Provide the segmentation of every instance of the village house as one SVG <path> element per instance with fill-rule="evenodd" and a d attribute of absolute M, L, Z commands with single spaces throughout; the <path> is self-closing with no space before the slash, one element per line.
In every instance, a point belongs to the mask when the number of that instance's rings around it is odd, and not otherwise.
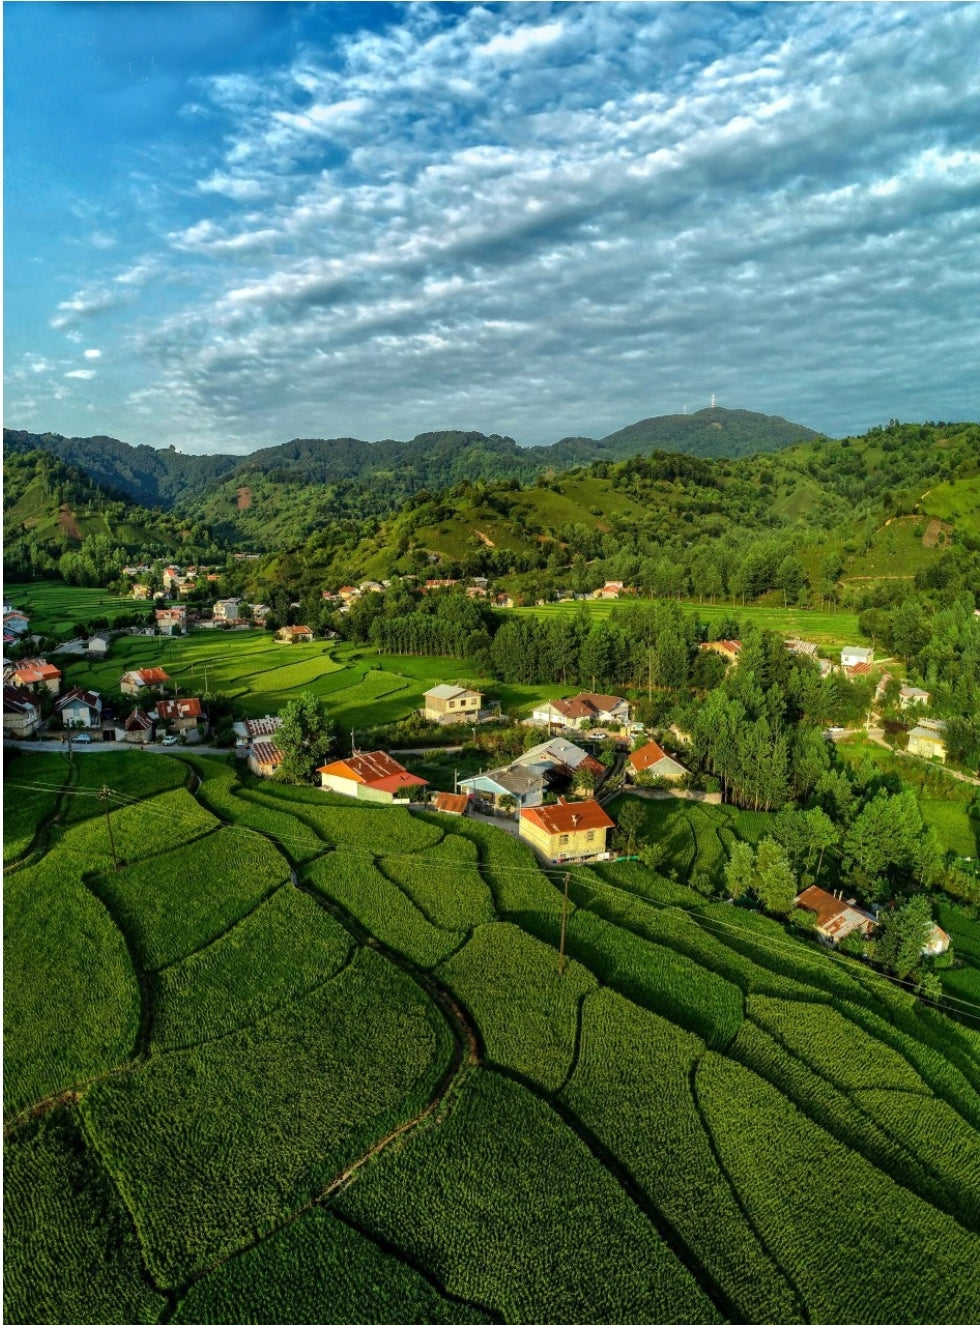
<path fill-rule="evenodd" d="M 937 924 L 932 927 L 921 951 L 921 955 L 929 957 L 938 956 L 948 951 L 951 942 L 950 936 Z"/>
<path fill-rule="evenodd" d="M 12 685 L 24 688 L 42 686 L 56 697 L 60 692 L 62 674 L 59 669 L 42 658 L 23 659 L 10 674 Z"/>
<path fill-rule="evenodd" d="M 3 734 L 7 736 L 24 739 L 33 735 L 41 725 L 41 712 L 39 704 L 25 691 L 16 687 L 3 685 Z"/>
<path fill-rule="evenodd" d="M 469 799 L 466 795 L 446 792 L 437 792 L 430 803 L 432 808 L 440 812 L 459 817 L 466 813 L 469 803 Z"/>
<path fill-rule="evenodd" d="M 187 697 L 174 700 L 164 699 L 158 700 L 154 712 L 158 721 L 166 723 L 171 732 L 188 734 L 201 732 L 206 729 L 206 721 L 200 699 L 195 697 Z"/>
<path fill-rule="evenodd" d="M 232 729 L 240 741 L 248 743 L 257 739 L 273 737 L 282 725 L 281 718 L 267 715 L 262 718 L 253 718 L 235 722 Z"/>
<path fill-rule="evenodd" d="M 841 665 L 845 671 L 865 663 L 870 667 L 874 662 L 874 649 L 863 648 L 856 644 L 846 644 L 841 650 Z"/>
<path fill-rule="evenodd" d="M 478 717 L 483 697 L 481 692 L 450 684 L 441 684 L 429 689 L 423 696 L 424 701 L 423 716 L 429 721 L 445 724 L 469 721 Z"/>
<path fill-rule="evenodd" d="M 270 742 L 260 740 L 253 743 L 248 753 L 247 766 L 255 776 L 266 778 L 274 777 L 279 766 L 283 760 L 283 753 Z"/>
<path fill-rule="evenodd" d="M 875 920 L 873 916 L 857 907 L 855 903 L 846 901 L 816 886 L 810 886 L 795 898 L 795 905 L 816 915 L 815 930 L 823 942 L 836 946 L 851 933 L 858 932 L 867 938 L 874 928 Z"/>
<path fill-rule="evenodd" d="M 541 770 L 515 763 L 510 765 L 487 771 L 461 780 L 459 786 L 475 799 L 486 812 L 501 811 L 542 804 L 547 788 L 547 778 Z"/>
<path fill-rule="evenodd" d="M 306 625 L 287 626 L 280 627 L 275 636 L 277 641 L 291 644 L 312 642 L 314 637 L 312 629 Z"/>
<path fill-rule="evenodd" d="M 91 691 L 85 691 L 80 688 L 74 688 L 65 694 L 54 707 L 66 729 L 81 727 L 86 729 L 101 726 L 103 703 L 100 693 Z"/>
<path fill-rule="evenodd" d="M 530 749 L 510 764 L 463 779 L 459 785 L 490 811 L 505 810 L 513 806 L 519 809 L 542 804 L 547 793 L 582 788 L 591 791 L 584 774 L 590 774 L 593 788 L 605 773 L 604 766 L 579 747 L 562 737 L 556 737 Z"/>
<path fill-rule="evenodd" d="M 606 833 L 616 825 L 595 799 L 577 802 L 560 801 L 556 805 L 532 807 L 521 810 L 519 820 L 519 836 L 554 864 L 591 859 L 606 855 Z"/>
<path fill-rule="evenodd" d="M 922 718 L 908 734 L 908 753 L 929 759 L 937 759 L 943 764 L 946 760 L 946 750 L 944 736 L 946 723 L 936 719 Z"/>
<path fill-rule="evenodd" d="M 15 642 L 26 633 L 29 627 L 29 618 L 22 612 L 9 605 L 3 605 L 3 631 L 5 644 Z"/>
<path fill-rule="evenodd" d="M 186 628 L 187 618 L 187 607 L 182 605 L 172 606 L 172 607 L 156 609 L 155 614 L 156 626 L 161 634 L 172 635 L 180 632 Z"/>
<path fill-rule="evenodd" d="M 628 592 L 625 587 L 624 582 L 618 581 L 606 581 L 602 587 L 593 591 L 592 598 L 599 600 L 617 600 L 623 593 Z"/>
<path fill-rule="evenodd" d="M 739 640 L 720 640 L 702 642 L 699 647 L 702 651 L 713 652 L 717 654 L 727 663 L 737 666 L 742 646 Z"/>
<path fill-rule="evenodd" d="M 154 723 L 151 717 L 137 707 L 131 711 L 121 726 L 117 725 L 115 729 L 115 738 L 117 742 L 146 745 L 153 740 L 154 732 Z"/>
<path fill-rule="evenodd" d="M 170 680 L 169 675 L 161 668 L 153 667 L 124 672 L 120 682 L 120 689 L 124 695 L 137 698 L 144 690 L 161 692 L 165 684 Z"/>
<path fill-rule="evenodd" d="M 628 702 L 623 697 L 587 692 L 582 692 L 572 698 L 547 701 L 535 707 L 530 718 L 531 724 L 551 727 L 583 729 L 604 723 L 625 725 L 629 723 L 630 711 Z"/>
<path fill-rule="evenodd" d="M 241 605 L 243 600 L 239 598 L 218 599 L 213 605 L 212 614 L 214 620 L 228 622 L 238 620 L 241 615 Z"/>
<path fill-rule="evenodd" d="M 818 646 L 815 642 L 806 641 L 796 638 L 784 640 L 784 645 L 787 651 L 794 656 L 805 657 L 816 659 L 818 650 Z"/>
<path fill-rule="evenodd" d="M 111 644 L 111 638 L 107 635 L 103 633 L 96 633 L 89 638 L 87 645 L 87 652 L 93 656 L 99 658 L 106 658 L 110 650 Z"/>
<path fill-rule="evenodd" d="M 900 688 L 899 695 L 899 704 L 902 711 L 914 706 L 928 706 L 931 700 L 930 692 L 914 686 L 905 685 Z"/>
<path fill-rule="evenodd" d="M 428 786 L 427 781 L 411 773 L 384 751 L 366 753 L 354 753 L 349 758 L 337 761 L 319 768 L 322 788 L 361 800 L 382 804 L 406 803 L 410 788 Z"/>
<path fill-rule="evenodd" d="M 150 586 L 145 583 L 134 583 L 130 592 L 130 596 L 136 600 L 150 600 L 152 592 Z"/>
<path fill-rule="evenodd" d="M 661 778 L 673 781 L 679 780 L 687 775 L 687 770 L 661 748 L 657 742 L 651 740 L 632 753 L 628 759 L 626 772 L 629 779 L 635 782 L 641 775 L 648 778 Z"/>

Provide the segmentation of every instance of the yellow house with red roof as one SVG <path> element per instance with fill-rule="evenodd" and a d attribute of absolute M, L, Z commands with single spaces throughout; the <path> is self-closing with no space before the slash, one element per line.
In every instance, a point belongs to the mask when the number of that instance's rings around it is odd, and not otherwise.
<path fill-rule="evenodd" d="M 576 802 L 566 802 L 562 798 L 556 805 L 543 805 L 521 809 L 519 821 L 519 836 L 554 863 L 589 859 L 606 853 L 606 833 L 616 825 L 595 799 Z"/>
<path fill-rule="evenodd" d="M 377 751 L 369 753 L 354 753 L 349 758 L 337 761 L 319 768 L 322 788 L 358 799 L 380 804 L 406 803 L 411 788 L 428 786 L 427 781 L 411 773 L 384 751 Z"/>

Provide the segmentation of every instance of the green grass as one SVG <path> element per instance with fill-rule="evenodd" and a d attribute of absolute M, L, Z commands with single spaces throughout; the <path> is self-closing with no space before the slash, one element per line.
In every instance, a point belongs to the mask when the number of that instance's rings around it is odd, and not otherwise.
<path fill-rule="evenodd" d="M 824 646 L 864 643 L 864 638 L 858 628 L 856 613 L 796 608 L 744 606 L 738 603 L 713 604 L 684 601 L 678 605 L 687 613 L 696 615 L 707 625 L 716 620 L 734 617 L 741 623 L 751 623 L 762 629 L 771 629 L 786 635 L 810 640 Z M 538 606 L 512 609 L 516 615 L 527 614 L 541 618 L 574 614 L 584 609 L 591 617 L 602 619 L 623 610 L 623 601 L 586 600 L 582 601 L 565 601 Z"/>
<path fill-rule="evenodd" d="M 41 828 L 52 821 L 61 799 L 61 791 L 68 782 L 71 766 L 67 757 L 57 754 L 32 754 L 12 756 L 5 750 L 5 800 L 3 818 L 3 856 L 5 865 L 22 858 L 31 848 Z"/>

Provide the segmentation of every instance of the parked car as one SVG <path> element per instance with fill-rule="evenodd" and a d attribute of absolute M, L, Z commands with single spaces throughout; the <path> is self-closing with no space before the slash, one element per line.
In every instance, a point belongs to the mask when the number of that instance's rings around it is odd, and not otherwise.
<path fill-rule="evenodd" d="M 175 734 L 169 734 L 163 737 L 162 742 L 163 746 L 169 746 L 176 745 L 179 741 L 179 736 Z"/>
<path fill-rule="evenodd" d="M 83 732 L 71 738 L 78 744 L 92 744 L 92 738 L 90 734 L 86 732 Z"/>

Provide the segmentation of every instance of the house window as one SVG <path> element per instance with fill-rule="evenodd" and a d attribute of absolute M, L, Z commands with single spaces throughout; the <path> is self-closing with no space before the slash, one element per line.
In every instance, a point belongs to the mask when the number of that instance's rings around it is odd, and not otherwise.
<path fill-rule="evenodd" d="M 567 845 L 569 841 L 569 834 L 561 834 L 559 837 L 559 845 L 562 846 Z"/>
<path fill-rule="evenodd" d="M 451 709 L 455 707 L 455 701 L 451 700 L 450 700 L 447 706 Z"/>
<path fill-rule="evenodd" d="M 595 839 L 595 830 L 588 830 L 586 833 L 586 841 L 590 842 Z"/>

